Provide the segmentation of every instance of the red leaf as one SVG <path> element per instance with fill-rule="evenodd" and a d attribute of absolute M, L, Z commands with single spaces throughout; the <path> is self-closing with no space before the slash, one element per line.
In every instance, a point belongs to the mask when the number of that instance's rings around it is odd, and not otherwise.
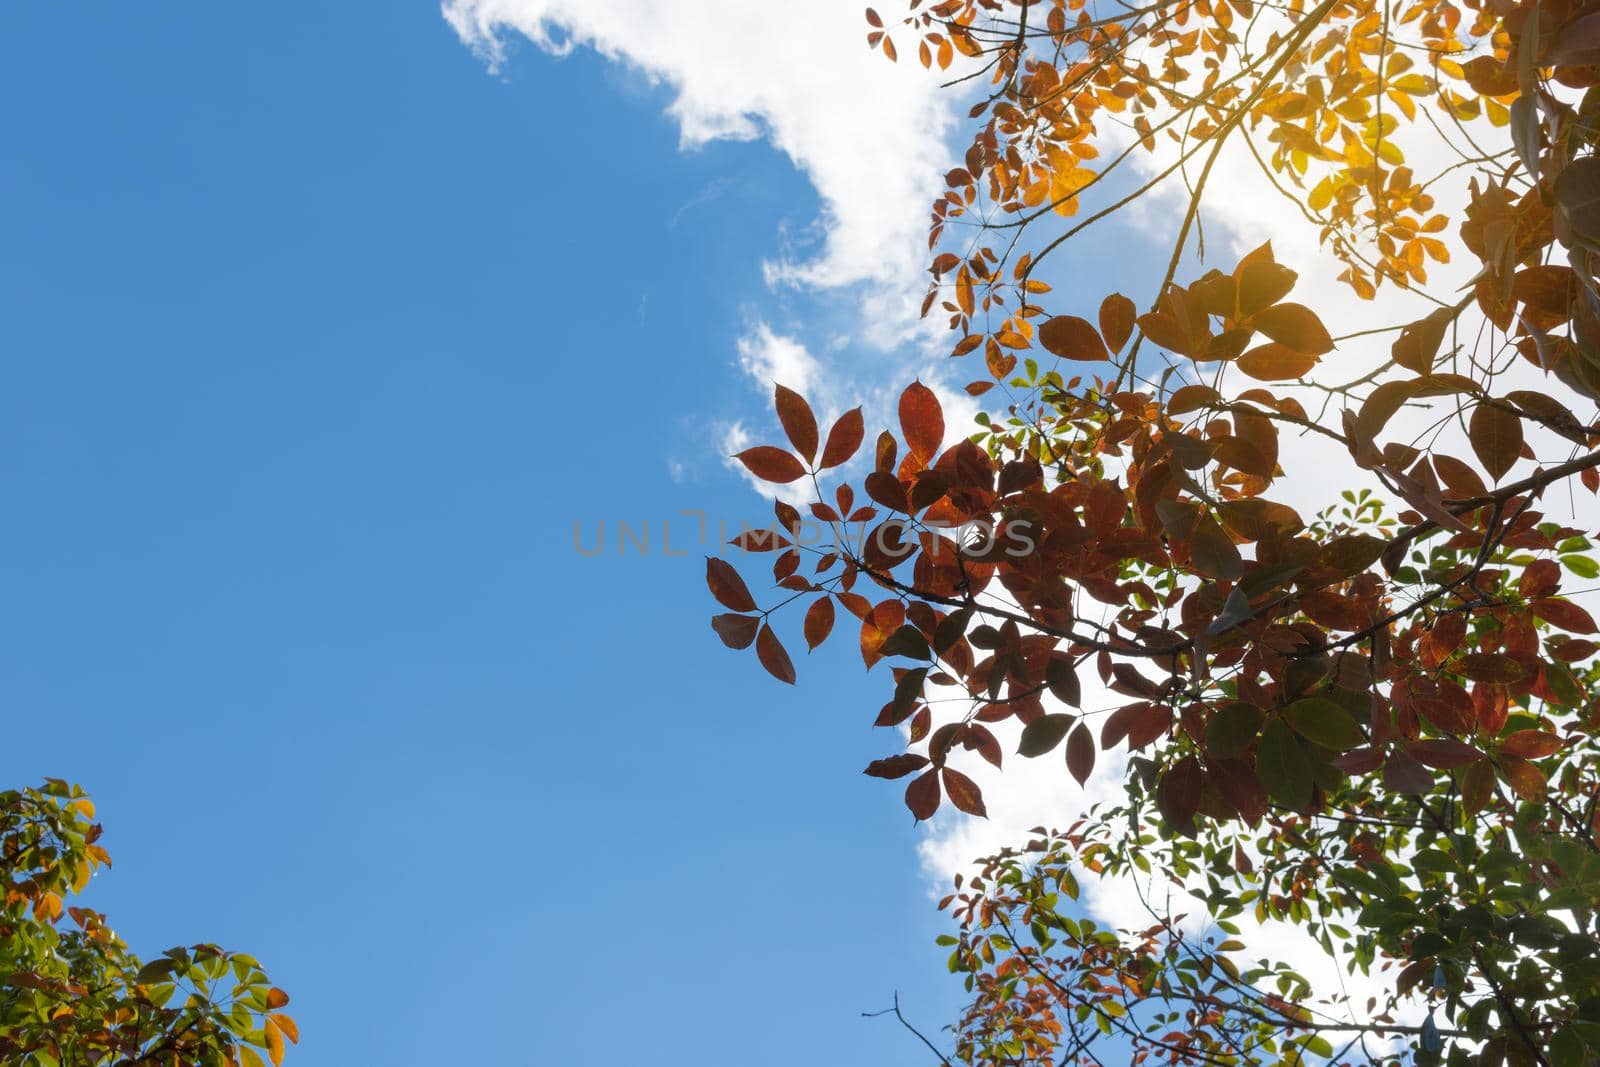
<path fill-rule="evenodd" d="M 1467 744 L 1449 739 L 1426 739 L 1409 742 L 1406 746 L 1407 753 L 1427 766 L 1447 770 L 1473 763 L 1483 758 L 1483 753 Z"/>
<path fill-rule="evenodd" d="M 809 649 L 813 649 L 826 640 L 834 624 L 835 612 L 832 601 L 829 597 L 823 596 L 812 603 L 805 616 L 803 626 L 805 639 Z"/>
<path fill-rule="evenodd" d="M 897 779 L 914 772 L 929 764 L 929 760 L 925 756 L 913 753 L 904 753 L 873 761 L 867 767 L 863 773 L 870 776 L 886 779 Z"/>
<path fill-rule="evenodd" d="M 927 463 L 936 455 L 942 442 L 945 430 L 942 409 L 933 391 L 919 382 L 914 382 L 902 393 L 899 403 L 899 416 L 904 440 L 909 450 Z"/>
<path fill-rule="evenodd" d="M 938 810 L 940 799 L 939 772 L 935 769 L 931 769 L 908 784 L 905 794 L 905 803 L 914 816 L 919 821 L 928 819 Z"/>
<path fill-rule="evenodd" d="M 973 722 L 967 727 L 962 740 L 963 747 L 969 750 L 977 751 L 981 757 L 997 768 L 1001 767 L 1003 762 L 1003 754 L 998 741 L 988 729 Z"/>
<path fill-rule="evenodd" d="M 758 610 L 757 605 L 737 571 L 728 562 L 716 557 L 707 557 L 707 584 L 715 598 L 725 606 L 737 612 L 750 612 Z"/>
<path fill-rule="evenodd" d="M 820 464 L 822 468 L 835 467 L 849 460 L 860 447 L 864 434 L 862 410 L 858 407 L 842 414 L 829 432 Z"/>
<path fill-rule="evenodd" d="M 756 446 L 739 453 L 734 457 L 744 464 L 752 473 L 762 480 L 777 483 L 790 483 L 805 476 L 805 468 L 793 454 L 774 446 Z"/>
<path fill-rule="evenodd" d="M 1545 757 L 1553 754 L 1561 749 L 1563 743 L 1554 735 L 1540 730 L 1527 729 L 1513 732 L 1501 743 L 1500 751 L 1503 755 L 1526 759 L 1536 759 Z"/>
<path fill-rule="evenodd" d="M 979 788 L 970 778 L 951 768 L 945 766 L 942 771 L 944 789 L 954 806 L 959 810 L 967 814 L 980 817 L 986 817 L 986 811 Z"/>
<path fill-rule="evenodd" d="M 1569 601 L 1550 598 L 1544 598 L 1535 601 L 1532 606 L 1533 614 L 1561 629 L 1574 633 L 1587 634 L 1596 633 L 1596 624 L 1591 614 L 1581 606 Z"/>
<path fill-rule="evenodd" d="M 1069 315 L 1057 315 L 1038 327 L 1038 336 L 1040 343 L 1046 350 L 1059 357 L 1071 360 L 1088 361 L 1109 361 L 1110 353 L 1093 325 L 1083 318 Z"/>
<path fill-rule="evenodd" d="M 903 485 L 894 474 L 884 471 L 875 471 L 867 475 L 864 486 L 870 498 L 892 511 L 909 514 L 912 510 Z"/>
<path fill-rule="evenodd" d="M 1511 683 L 1522 680 L 1527 674 L 1525 667 L 1513 657 L 1497 653 L 1469 653 L 1452 662 L 1451 668 L 1465 677 L 1477 681 Z"/>
<path fill-rule="evenodd" d="M 1253 768 L 1241 759 L 1224 759 L 1211 762 L 1212 780 L 1221 796 L 1240 816 L 1250 826 L 1257 825 L 1268 809 L 1268 797 Z"/>
<path fill-rule="evenodd" d="M 1535 765 L 1522 758 L 1502 756 L 1499 762 L 1501 774 L 1519 796 L 1526 800 L 1538 799 L 1544 792 L 1547 782 L 1546 775 Z"/>
<path fill-rule="evenodd" d="M 1086 725 L 1080 721 L 1068 737 L 1066 749 L 1066 762 L 1069 772 L 1081 785 L 1085 784 L 1093 770 L 1096 758 L 1096 748 L 1092 734 Z"/>
<path fill-rule="evenodd" d="M 1157 805 L 1167 824 L 1177 829 L 1189 826 L 1199 806 L 1203 785 L 1203 774 L 1198 760 L 1193 756 L 1187 756 L 1171 767 L 1162 778 L 1157 787 Z"/>
<path fill-rule="evenodd" d="M 808 463 L 814 460 L 818 444 L 818 429 L 815 417 L 807 402 L 797 393 L 781 385 L 776 385 L 775 404 L 778 416 L 790 441 L 798 452 Z"/>
<path fill-rule="evenodd" d="M 1560 567 L 1554 560 L 1540 559 L 1528 564 L 1519 578 L 1518 585 L 1519 595 L 1527 599 L 1533 599 L 1546 596 L 1559 588 L 1561 574 Z"/>
<path fill-rule="evenodd" d="M 735 649 L 743 649 L 749 647 L 756 637 L 760 624 L 760 619 L 756 616 L 737 614 L 720 614 L 713 617 L 711 621 L 712 626 L 726 646 Z"/>
<path fill-rule="evenodd" d="M 1433 776 L 1420 762 L 1408 755 L 1397 754 L 1390 757 L 1384 768 L 1383 780 L 1386 788 L 1393 792 L 1413 794 L 1426 794 L 1433 787 L 1434 781 Z"/>
<path fill-rule="evenodd" d="M 889 637 L 903 625 L 905 620 L 905 609 L 902 601 L 890 599 L 881 602 L 868 613 L 863 616 L 860 637 L 860 649 L 864 662 L 869 669 L 883 657 L 880 650 Z"/>
<path fill-rule="evenodd" d="M 756 641 L 756 652 L 761 663 L 776 679 L 792 685 L 796 679 L 795 671 L 788 655 L 778 638 L 768 625 L 762 625 Z"/>

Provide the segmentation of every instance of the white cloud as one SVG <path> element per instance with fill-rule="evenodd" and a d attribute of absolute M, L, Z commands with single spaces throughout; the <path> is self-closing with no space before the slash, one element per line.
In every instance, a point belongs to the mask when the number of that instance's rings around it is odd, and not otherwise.
<path fill-rule="evenodd" d="M 870 280 L 904 290 L 924 266 L 927 211 L 948 165 L 944 139 L 952 124 L 953 96 L 937 89 L 938 78 L 913 63 L 893 64 L 866 47 L 862 4 L 855 0 L 833 0 L 790 11 L 744 0 L 445 0 L 443 14 L 458 34 L 494 65 L 505 60 L 508 35 L 520 34 L 547 51 L 560 53 L 582 44 L 668 85 L 676 94 L 668 109 L 687 148 L 718 139 L 767 139 L 809 177 L 822 201 L 822 249 L 810 258 L 787 258 L 766 267 L 771 280 L 830 288 Z"/>
<path fill-rule="evenodd" d="M 740 364 L 744 371 L 769 392 L 773 384 L 781 384 L 808 397 L 812 395 L 818 381 L 818 363 L 803 343 L 795 339 L 777 334 L 764 322 L 758 321 L 747 335 L 738 340 L 737 347 Z"/>

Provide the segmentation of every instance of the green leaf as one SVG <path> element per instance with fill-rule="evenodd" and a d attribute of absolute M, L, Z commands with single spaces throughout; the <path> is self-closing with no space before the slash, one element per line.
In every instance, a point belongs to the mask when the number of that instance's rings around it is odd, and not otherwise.
<path fill-rule="evenodd" d="M 1024 726 L 1017 753 L 1025 757 L 1036 757 L 1050 752 L 1060 744 L 1073 724 L 1075 717 L 1067 714 L 1047 714 Z"/>
<path fill-rule="evenodd" d="M 1577 555 L 1565 555 L 1559 558 L 1569 571 L 1582 578 L 1592 580 L 1600 577 L 1600 563 L 1589 557 Z"/>
<path fill-rule="evenodd" d="M 1234 701 L 1217 708 L 1206 725 L 1205 742 L 1208 755 L 1215 759 L 1228 759 L 1243 755 L 1254 740 L 1265 715 L 1260 708 L 1243 701 Z"/>
<path fill-rule="evenodd" d="M 1272 799 L 1294 810 L 1303 810 L 1309 807 L 1313 794 L 1313 781 L 1311 763 L 1300 742 L 1282 719 L 1272 719 L 1264 728 L 1257 749 L 1257 773 L 1262 785 Z"/>
<path fill-rule="evenodd" d="M 1284 710 L 1284 717 L 1299 734 L 1320 745 L 1341 752 L 1365 744 L 1366 738 L 1361 728 L 1351 714 L 1338 704 L 1325 698 L 1306 697 L 1292 703 Z"/>

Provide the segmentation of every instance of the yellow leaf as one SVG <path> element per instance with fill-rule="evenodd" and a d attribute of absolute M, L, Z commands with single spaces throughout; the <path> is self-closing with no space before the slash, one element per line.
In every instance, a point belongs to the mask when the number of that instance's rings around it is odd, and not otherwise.
<path fill-rule="evenodd" d="M 1053 171 L 1051 176 L 1050 191 L 1050 198 L 1055 205 L 1055 211 L 1062 216 L 1071 216 L 1078 211 L 1078 199 L 1075 194 L 1095 179 L 1096 175 L 1094 171 L 1081 167 L 1072 166 Z"/>
<path fill-rule="evenodd" d="M 93 819 L 95 815 L 96 810 L 95 806 L 91 800 L 86 798 L 80 798 L 72 802 L 71 806 L 78 811 L 86 818 Z"/>
<path fill-rule="evenodd" d="M 255 1051 L 247 1046 L 239 1046 L 238 1050 L 240 1059 L 244 1067 L 266 1067 L 265 1063 Z"/>
<path fill-rule="evenodd" d="M 282 1013 L 277 1013 L 270 1016 L 271 1020 L 276 1023 L 278 1027 L 291 1043 L 298 1044 L 299 1038 L 298 1027 L 292 1017 Z"/>
<path fill-rule="evenodd" d="M 264 1023 L 264 1032 L 269 1056 L 275 1067 L 281 1064 L 285 1053 L 284 1038 L 273 1019 L 269 1018 Z"/>

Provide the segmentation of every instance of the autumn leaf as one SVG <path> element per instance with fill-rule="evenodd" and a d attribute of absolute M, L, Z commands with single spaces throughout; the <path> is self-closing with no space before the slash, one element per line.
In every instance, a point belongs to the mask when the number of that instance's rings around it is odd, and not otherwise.
<path fill-rule="evenodd" d="M 1090 361 L 1109 361 L 1110 355 L 1096 328 L 1082 317 L 1061 314 L 1050 319 L 1039 328 L 1038 335 L 1040 343 L 1046 350 L 1059 357 L 1071 360 Z"/>
<path fill-rule="evenodd" d="M 919 382 L 915 382 L 902 393 L 899 403 L 899 414 L 903 436 L 910 451 L 927 462 L 936 455 L 942 442 L 945 427 L 941 407 L 933 391 Z"/>
<path fill-rule="evenodd" d="M 815 417 L 806 401 L 797 393 L 781 385 L 777 385 L 775 391 L 775 405 L 780 421 L 791 443 L 802 458 L 809 463 L 815 459 L 818 442 L 818 429 Z"/>
<path fill-rule="evenodd" d="M 1096 759 L 1096 745 L 1092 734 L 1086 724 L 1079 722 L 1068 736 L 1065 756 L 1069 772 L 1080 785 L 1084 785 L 1092 773 Z"/>
<path fill-rule="evenodd" d="M 864 423 L 861 409 L 857 407 L 846 412 L 837 420 L 830 430 L 824 447 L 820 467 L 826 469 L 838 466 L 848 461 L 860 447 L 864 436 Z"/>
<path fill-rule="evenodd" d="M 945 793 L 956 808 L 966 814 L 979 817 L 986 817 L 986 811 L 979 788 L 970 778 L 947 766 L 940 769 Z"/>
<path fill-rule="evenodd" d="M 711 619 L 712 626 L 727 647 L 735 649 L 743 649 L 749 647 L 754 641 L 760 625 L 760 617 L 752 615 L 732 614 L 718 614 Z"/>
<path fill-rule="evenodd" d="M 738 460 L 753 474 L 762 480 L 781 484 L 795 481 L 805 476 L 805 468 L 793 454 L 773 446 L 755 446 L 736 454 L 734 458 Z"/>
<path fill-rule="evenodd" d="M 887 779 L 898 779 L 929 765 L 928 757 L 914 753 L 902 753 L 893 756 L 871 762 L 863 773 L 869 776 Z"/>
<path fill-rule="evenodd" d="M 1498 482 L 1514 465 L 1522 447 L 1523 435 L 1520 417 L 1494 404 L 1482 402 L 1475 407 L 1469 423 L 1469 438 L 1475 454 L 1493 479 Z"/>
<path fill-rule="evenodd" d="M 1112 352 L 1119 353 L 1132 335 L 1137 316 L 1136 308 L 1132 300 L 1119 293 L 1113 293 L 1103 300 L 1098 313 L 1100 332 L 1105 344 Z"/>
<path fill-rule="evenodd" d="M 1315 356 L 1321 355 L 1333 350 L 1334 344 L 1322 322 L 1311 309 L 1296 303 L 1281 303 L 1263 309 L 1253 317 L 1252 324 L 1255 330 L 1296 351 Z"/>
<path fill-rule="evenodd" d="M 768 625 L 762 624 L 755 643 L 758 658 L 764 668 L 778 680 L 790 684 L 794 684 L 796 676 L 791 660 L 777 637 Z"/>
<path fill-rule="evenodd" d="M 707 557 L 707 567 L 706 580 L 712 594 L 720 603 L 736 612 L 752 612 L 758 610 L 755 602 L 737 571 L 726 561 L 716 557 Z"/>
<path fill-rule="evenodd" d="M 835 612 L 832 600 L 826 596 L 822 596 L 813 602 L 807 611 L 804 621 L 804 635 L 809 649 L 813 650 L 825 641 L 832 629 L 835 617 Z"/>
<path fill-rule="evenodd" d="M 932 817 L 938 809 L 941 798 L 938 768 L 930 770 L 913 780 L 908 786 L 905 792 L 905 803 L 917 821 L 923 821 Z"/>
<path fill-rule="evenodd" d="M 1260 381 L 1283 381 L 1303 378 L 1318 363 L 1315 356 L 1298 350 L 1288 345 L 1272 342 L 1247 351 L 1238 358 L 1235 365 L 1244 373 Z"/>

